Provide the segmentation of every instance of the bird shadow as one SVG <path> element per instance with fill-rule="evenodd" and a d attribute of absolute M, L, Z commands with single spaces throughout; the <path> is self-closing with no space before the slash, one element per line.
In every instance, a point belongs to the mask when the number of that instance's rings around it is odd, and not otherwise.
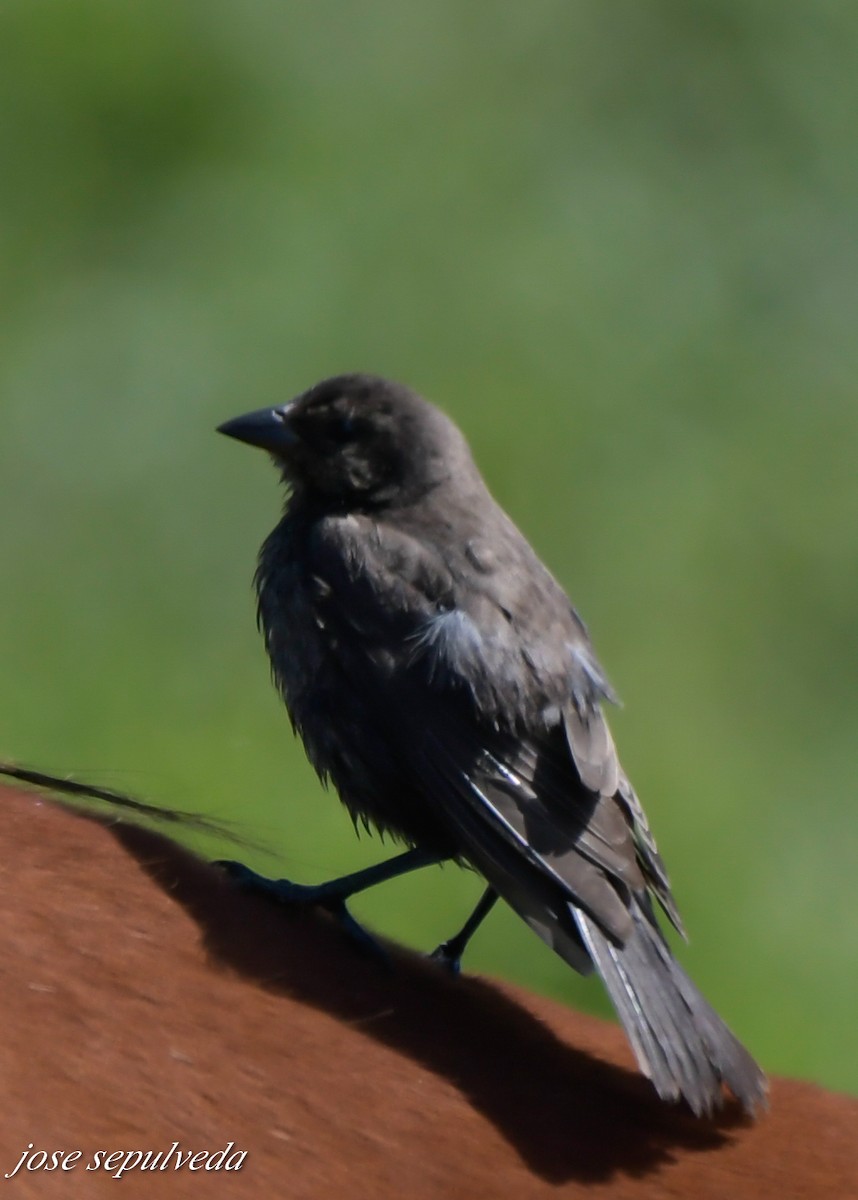
<path fill-rule="evenodd" d="M 714 1120 L 697 1120 L 685 1106 L 663 1103 L 643 1077 L 568 1044 L 521 1004 L 492 983 L 473 977 L 454 978 L 437 965 L 392 943 L 386 943 L 393 970 L 359 952 L 329 917 L 315 911 L 292 911 L 264 897 L 240 891 L 223 873 L 158 833 L 128 824 L 111 824 L 110 832 L 156 883 L 196 921 L 211 959 L 275 994 L 282 994 L 332 1015 L 452 1083 L 500 1133 L 532 1171 L 550 1183 L 604 1181 L 620 1171 L 637 1177 L 654 1171 L 683 1153 L 713 1151 L 728 1140 L 731 1129 L 746 1123 L 737 1105 L 731 1102 Z"/>

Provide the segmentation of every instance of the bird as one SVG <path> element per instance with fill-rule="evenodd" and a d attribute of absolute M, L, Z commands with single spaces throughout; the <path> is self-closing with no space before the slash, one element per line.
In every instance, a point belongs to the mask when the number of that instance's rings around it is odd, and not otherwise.
<path fill-rule="evenodd" d="M 553 575 L 488 490 L 461 431 L 445 413 L 408 387 L 371 374 L 351 373 L 327 378 L 289 401 L 228 420 L 217 431 L 270 454 L 286 488 L 282 517 L 262 545 L 255 576 L 259 622 L 275 682 L 310 761 L 324 784 L 331 784 L 354 822 L 408 847 L 391 859 L 317 886 L 264 878 L 238 863 L 225 864 L 240 882 L 289 902 L 327 907 L 359 939 L 370 940 L 345 905 L 354 893 L 417 868 L 451 860 L 478 873 L 487 886 L 472 916 L 433 956 L 455 971 L 467 943 L 499 897 L 575 971 L 600 976 L 642 1070 L 665 1101 L 684 1101 L 697 1116 L 709 1116 L 725 1102 L 725 1086 L 749 1115 L 765 1104 L 765 1074 L 678 964 L 659 922 L 657 908 L 684 937 L 682 922 L 645 812 L 619 761 L 603 708 L 616 699 L 582 620 Z"/>

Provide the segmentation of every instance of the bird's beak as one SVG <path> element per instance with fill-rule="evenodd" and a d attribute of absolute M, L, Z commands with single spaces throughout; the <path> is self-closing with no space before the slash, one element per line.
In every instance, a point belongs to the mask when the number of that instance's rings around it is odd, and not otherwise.
<path fill-rule="evenodd" d="M 267 408 L 254 411 L 232 419 L 218 426 L 217 431 L 233 438 L 277 455 L 287 452 L 297 442 L 297 437 L 289 422 L 290 404 L 276 408 Z"/>

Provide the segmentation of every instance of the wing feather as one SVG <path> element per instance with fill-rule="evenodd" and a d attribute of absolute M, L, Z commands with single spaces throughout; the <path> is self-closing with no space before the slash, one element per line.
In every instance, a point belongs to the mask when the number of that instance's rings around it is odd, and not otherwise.
<path fill-rule="evenodd" d="M 313 573 L 326 582 L 341 621 L 360 633 L 365 675 L 384 664 L 384 687 L 393 698 L 391 721 L 406 726 L 395 740 L 402 753 L 420 758 L 408 775 L 426 780 L 426 802 L 459 831 L 468 857 L 475 862 L 486 842 L 516 854 L 530 877 L 543 879 L 558 897 L 585 910 L 609 939 L 622 945 L 631 932 L 630 897 L 650 885 L 672 918 L 678 921 L 665 873 L 639 804 L 622 771 L 600 702 L 613 696 L 581 622 L 555 582 L 542 567 L 531 604 L 513 603 L 514 620 L 504 602 L 516 579 L 515 564 L 505 563 L 503 573 L 482 572 L 476 589 L 471 568 L 462 577 L 454 555 L 442 554 L 421 538 L 360 515 L 323 521 L 315 536 Z M 391 643 L 404 653 L 392 655 Z"/>

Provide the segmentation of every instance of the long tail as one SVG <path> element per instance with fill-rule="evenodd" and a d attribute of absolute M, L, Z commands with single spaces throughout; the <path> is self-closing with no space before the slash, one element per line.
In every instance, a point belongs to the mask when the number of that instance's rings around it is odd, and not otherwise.
<path fill-rule="evenodd" d="M 697 1115 L 708 1114 L 722 1105 L 724 1083 L 749 1113 L 765 1103 L 767 1082 L 761 1069 L 676 962 L 646 901 L 642 904 L 635 900 L 632 909 L 635 930 L 622 948 L 612 943 L 585 913 L 571 907 L 573 918 L 630 1040 L 642 1071 L 650 1078 L 662 1099 L 673 1100 L 683 1097 Z"/>
<path fill-rule="evenodd" d="M 764 1073 L 678 964 L 662 934 L 648 895 L 632 896 L 630 907 L 634 930 L 621 947 L 609 939 L 591 917 L 569 902 L 558 904 L 556 894 L 533 872 L 503 845 L 497 843 L 492 857 L 473 855 L 474 864 L 519 916 L 562 958 L 579 973 L 588 974 L 594 966 L 606 988 L 642 1069 L 665 1101 L 684 1098 L 696 1115 L 707 1115 L 723 1105 L 725 1084 L 749 1114 L 766 1104 L 767 1083 Z"/>

